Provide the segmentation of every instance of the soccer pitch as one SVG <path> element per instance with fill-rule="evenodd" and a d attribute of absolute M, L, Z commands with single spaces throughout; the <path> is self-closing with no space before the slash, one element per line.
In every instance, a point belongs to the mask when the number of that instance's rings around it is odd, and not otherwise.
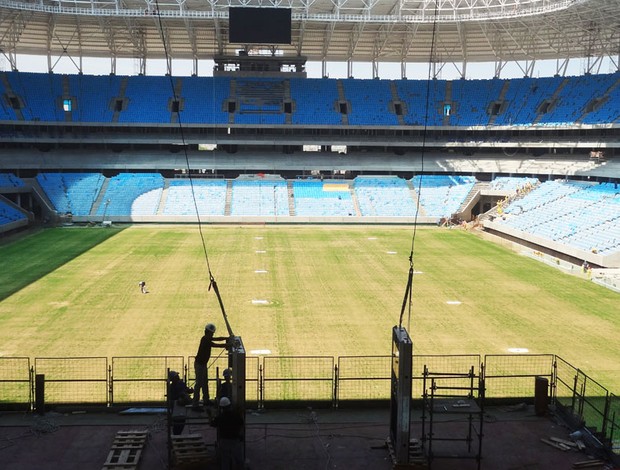
<path fill-rule="evenodd" d="M 59 357 L 155 355 L 194 356 L 205 323 L 214 322 L 220 335 L 227 335 L 217 298 L 209 288 L 209 267 L 216 280 L 234 333 L 242 337 L 248 353 L 268 350 L 270 355 L 390 355 L 391 328 L 398 322 L 408 275 L 413 228 L 366 226 L 201 226 L 208 262 L 198 226 L 167 226 L 135 225 L 124 228 L 76 227 L 46 229 L 0 245 L 0 356 Z M 417 230 L 415 244 L 413 298 L 411 316 L 406 311 L 403 323 L 410 330 L 416 354 L 505 354 L 512 348 L 526 348 L 531 353 L 556 353 L 614 392 L 620 392 L 620 295 L 585 280 L 568 275 L 464 231 L 422 227 Z M 144 279 L 149 294 L 141 294 L 138 282 Z"/>

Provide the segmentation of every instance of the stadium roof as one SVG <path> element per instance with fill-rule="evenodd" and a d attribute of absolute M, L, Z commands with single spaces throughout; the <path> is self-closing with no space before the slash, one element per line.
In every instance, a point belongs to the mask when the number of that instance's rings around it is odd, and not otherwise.
<path fill-rule="evenodd" d="M 310 61 L 339 62 L 453 63 L 465 70 L 467 62 L 495 62 L 497 76 L 506 62 L 521 61 L 531 64 L 544 59 L 558 59 L 558 72 L 562 74 L 562 64 L 571 58 L 587 58 L 587 71 L 595 71 L 602 58 L 608 57 L 617 68 L 620 51 L 620 0 L 160 0 L 0 0 L 0 51 L 15 69 L 17 54 L 48 55 L 49 68 L 53 69 L 53 58 L 69 56 L 80 70 L 81 57 L 110 57 L 114 63 L 115 58 L 208 60 L 217 55 L 234 55 L 245 46 L 228 43 L 228 7 L 292 8 L 292 45 L 278 46 L 277 53 L 287 56 L 304 56 Z M 252 54 L 252 45 L 246 45 Z"/>

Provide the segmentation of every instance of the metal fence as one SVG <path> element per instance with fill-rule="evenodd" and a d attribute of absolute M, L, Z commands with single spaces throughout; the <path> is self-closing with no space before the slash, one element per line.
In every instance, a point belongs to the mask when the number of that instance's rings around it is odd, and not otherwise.
<path fill-rule="evenodd" d="M 169 368 L 180 372 L 191 387 L 195 379 L 192 357 L 169 356 L 128 357 L 106 357 L 35 358 L 33 367 L 28 357 L 0 357 L 0 408 L 34 409 L 35 375 L 45 375 L 44 397 L 47 404 L 118 406 L 154 403 L 164 405 L 166 398 L 166 373 Z M 475 375 L 485 378 L 486 398 L 533 400 L 537 376 L 549 379 L 549 392 L 554 403 L 597 431 L 599 437 L 611 445 L 615 452 L 620 454 L 620 397 L 612 394 L 599 383 L 557 355 L 507 355 L 448 355 L 413 355 L 412 399 L 422 397 L 422 383 L 424 367 L 433 373 L 446 374 L 467 373 L 473 366 Z M 262 357 L 246 357 L 246 401 L 252 406 L 262 407 L 277 402 L 322 402 L 329 406 L 337 406 L 360 400 L 389 400 L 390 389 L 391 356 L 266 356 Z M 228 365 L 226 354 L 214 358 L 209 366 L 209 381 L 211 393 L 215 396 L 218 377 Z"/>

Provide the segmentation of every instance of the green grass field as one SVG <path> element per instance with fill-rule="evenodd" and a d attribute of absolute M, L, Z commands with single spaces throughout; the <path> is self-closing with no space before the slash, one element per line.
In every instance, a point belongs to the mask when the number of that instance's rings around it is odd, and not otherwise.
<path fill-rule="evenodd" d="M 154 355 L 194 355 L 205 323 L 214 322 L 223 335 L 226 328 L 214 292 L 207 289 L 210 281 L 198 226 L 130 226 L 124 229 L 82 228 L 47 229 L 0 245 L 0 355 L 39 357 Z M 407 279 L 412 227 L 243 226 L 202 226 L 210 267 L 219 287 L 234 333 L 242 337 L 247 350 L 270 350 L 272 355 L 387 355 L 391 352 L 390 337 L 392 325 L 397 324 Z M 511 348 L 527 348 L 532 353 L 556 353 L 616 393 L 620 392 L 620 295 L 587 281 L 565 274 L 464 231 L 421 227 L 417 232 L 415 247 L 415 270 L 412 311 L 409 329 L 416 354 L 504 354 Z M 141 295 L 138 282 L 145 279 L 150 294 Z"/>

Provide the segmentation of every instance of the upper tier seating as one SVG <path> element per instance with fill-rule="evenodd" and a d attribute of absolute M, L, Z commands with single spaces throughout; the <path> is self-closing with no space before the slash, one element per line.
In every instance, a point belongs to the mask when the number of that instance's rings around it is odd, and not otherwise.
<path fill-rule="evenodd" d="M 439 126 L 443 124 L 443 108 L 442 104 L 445 100 L 446 84 L 446 80 L 433 80 L 429 81 L 419 80 L 401 80 L 396 82 L 396 86 L 399 97 L 406 105 L 407 112 L 402 116 L 406 125 L 419 125 Z M 426 112 L 427 108 L 427 94 L 428 96 L 428 112 Z"/>
<path fill-rule="evenodd" d="M 170 181 L 163 211 L 163 215 L 196 215 L 196 208 L 200 216 L 221 216 L 225 215 L 225 210 L 227 183 L 223 180 L 206 180 L 193 178 L 191 183 L 189 179 L 175 179 Z"/>
<path fill-rule="evenodd" d="M 317 180 L 298 180 L 293 182 L 293 191 L 295 203 L 295 215 L 300 216 L 355 216 L 356 214 L 349 187 L 347 182 L 324 182 Z"/>
<path fill-rule="evenodd" d="M 357 199 L 360 212 L 362 216 L 384 216 L 411 217 L 415 216 L 416 207 L 413 199 L 411 195 L 411 191 L 405 180 L 397 177 L 373 177 L 357 176 L 354 181 L 354 189 Z"/>
<path fill-rule="evenodd" d="M 474 185 L 476 181 L 474 177 L 451 176 L 445 175 L 417 175 L 412 178 L 411 182 L 415 190 L 419 192 L 420 205 L 424 208 L 427 216 L 435 217 L 448 218 L 457 212 L 467 197 Z"/>
<path fill-rule="evenodd" d="M 121 78 L 115 75 L 99 76 L 69 75 L 69 84 L 72 96 L 79 97 L 72 111 L 72 120 L 79 122 L 112 122 L 114 113 L 113 104 L 114 100 L 119 97 Z"/>
<path fill-rule="evenodd" d="M 198 77 L 183 77 L 182 82 L 181 97 L 183 100 L 183 109 L 181 112 L 181 122 L 191 124 L 207 123 L 222 124 L 228 123 L 228 112 L 225 108 L 225 101 L 230 97 L 230 85 L 231 79 L 227 77 L 210 78 Z"/>
<path fill-rule="evenodd" d="M 164 185 L 164 178 L 158 173 L 122 173 L 109 179 L 108 187 L 97 210 L 97 215 L 101 216 L 156 215 Z"/>
<path fill-rule="evenodd" d="M 232 186 L 231 215 L 236 216 L 289 216 L 288 192 L 286 180 L 280 179 L 262 179 L 256 180 L 238 179 L 233 181 Z"/>
<path fill-rule="evenodd" d="M 527 77 L 520 79 L 510 79 L 509 87 L 504 98 L 505 108 L 501 113 L 497 115 L 494 124 L 497 125 L 532 125 L 538 114 L 538 109 L 545 99 L 550 99 L 555 91 L 564 79 L 561 77 L 545 77 L 536 79 Z"/>
<path fill-rule="evenodd" d="M 0 188 L 17 188 L 24 187 L 24 182 L 13 173 L 0 173 Z"/>
<path fill-rule="evenodd" d="M 398 118 L 390 108 L 390 103 L 393 101 L 390 86 L 392 82 L 384 80 L 369 80 L 347 79 L 342 81 L 344 89 L 345 96 L 351 105 L 351 109 L 348 115 L 348 121 L 350 125 L 398 125 Z"/>
<path fill-rule="evenodd" d="M 565 85 L 557 94 L 556 101 L 548 112 L 541 116 L 539 123 L 550 125 L 565 125 L 568 123 L 574 123 L 583 113 L 588 103 L 595 97 L 602 97 L 607 89 L 617 80 L 613 75 L 607 75 L 595 76 L 587 75 L 585 76 L 573 77 L 566 81 Z"/>
<path fill-rule="evenodd" d="M 342 123 L 342 116 L 337 110 L 338 92 L 336 80 L 322 79 L 308 79 L 292 78 L 290 81 L 290 91 L 294 106 L 294 112 L 292 115 L 292 124 L 311 124 L 338 125 Z"/>
<path fill-rule="evenodd" d="M 580 122 L 591 124 L 616 122 L 619 118 L 620 73 L 574 77 L 551 77 L 502 80 L 397 80 L 313 79 L 291 78 L 285 80 L 264 78 L 136 76 L 125 77 L 43 74 L 16 72 L 0 72 L 0 120 L 16 121 L 121 123 L 190 124 L 247 124 L 335 126 L 345 123 L 356 126 L 428 125 L 433 126 L 451 125 L 460 126 L 513 125 L 566 126 Z M 63 111 L 63 99 L 71 99 L 71 111 Z M 402 104 L 402 116 L 397 116 L 392 103 Z M 446 105 L 451 105 L 450 113 L 443 113 Z M 285 113 L 284 104 L 290 101 L 291 105 Z M 173 112 L 177 104 L 180 113 Z M 253 87 L 257 93 L 248 94 Z"/>
<path fill-rule="evenodd" d="M 84 216 L 89 215 L 102 187 L 105 178 L 99 173 L 39 173 L 36 178 L 39 184 L 58 212 L 65 213 L 70 213 L 77 216 Z"/>
<path fill-rule="evenodd" d="M 456 80 L 452 82 L 451 103 L 459 103 L 452 111 L 450 118 L 450 125 L 465 126 L 487 125 L 490 117 L 487 111 L 490 103 L 498 100 L 501 90 L 504 85 L 504 80 L 493 79 L 491 80 Z"/>

